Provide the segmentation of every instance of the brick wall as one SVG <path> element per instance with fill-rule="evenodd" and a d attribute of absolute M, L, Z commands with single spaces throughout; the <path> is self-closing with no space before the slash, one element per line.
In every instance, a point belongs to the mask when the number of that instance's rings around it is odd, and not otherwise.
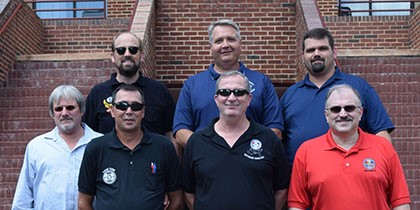
<path fill-rule="evenodd" d="M 204 0 L 200 1 L 166 0 L 157 0 L 156 32 L 156 71 L 157 79 L 162 80 L 167 83 L 181 83 L 190 76 L 206 69 L 211 61 L 207 32 L 207 28 L 210 23 L 221 18 L 229 18 L 237 22 L 241 29 L 243 52 L 241 59 L 248 67 L 266 74 L 276 83 L 293 80 L 295 76 L 295 61 L 296 57 L 295 48 L 296 41 L 295 30 L 295 1 L 291 0 L 280 1 L 276 0 L 262 1 L 218 1 L 210 3 Z"/>
<path fill-rule="evenodd" d="M 411 48 L 414 49 L 420 49 L 420 32 L 419 34 L 420 28 L 420 7 L 417 7 L 410 18 L 409 23 L 410 27 L 409 32 L 410 36 L 410 40 Z"/>
<path fill-rule="evenodd" d="M 21 0 L 10 0 L 9 4 L 4 9 L 0 16 L 0 86 L 4 85 L 4 81 L 6 78 L 9 71 L 16 60 L 16 55 L 42 53 L 43 46 L 42 37 L 42 28 L 41 21 L 33 14 L 31 9 Z"/>
<path fill-rule="evenodd" d="M 409 25 L 408 21 L 410 17 L 408 16 L 383 16 L 361 17 L 352 17 L 348 16 L 344 17 L 333 16 L 324 17 L 325 26 L 332 32 L 336 40 L 336 47 L 339 49 L 410 49 Z"/>
<path fill-rule="evenodd" d="M 362 57 L 353 56 L 351 57 L 340 57 L 339 60 L 343 70 L 349 73 L 361 76 L 365 79 L 373 86 L 380 96 L 382 101 L 388 112 L 396 128 L 391 134 L 395 148 L 397 151 L 404 169 L 412 200 L 411 209 L 420 209 L 420 131 L 420 101 L 419 97 L 420 83 L 420 57 L 404 56 L 382 57 L 378 56 L 374 57 L 370 57 L 366 56 Z"/>
<path fill-rule="evenodd" d="M 107 19 L 68 20 L 44 20 L 42 21 L 45 33 L 44 39 L 45 47 L 45 53 L 52 54 L 79 53 L 110 52 L 110 45 L 113 37 L 121 32 L 128 31 L 134 12 L 135 0 L 109 0 L 107 3 Z"/>

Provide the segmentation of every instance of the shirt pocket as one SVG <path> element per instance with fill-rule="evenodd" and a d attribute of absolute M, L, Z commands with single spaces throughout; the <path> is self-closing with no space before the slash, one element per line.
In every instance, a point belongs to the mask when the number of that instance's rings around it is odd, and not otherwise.
<path fill-rule="evenodd" d="M 147 167 L 146 170 L 146 177 L 145 184 L 147 189 L 155 191 L 164 191 L 165 182 L 164 175 L 164 174 L 161 168 L 157 166 L 155 169 L 155 170 L 151 167 Z"/>

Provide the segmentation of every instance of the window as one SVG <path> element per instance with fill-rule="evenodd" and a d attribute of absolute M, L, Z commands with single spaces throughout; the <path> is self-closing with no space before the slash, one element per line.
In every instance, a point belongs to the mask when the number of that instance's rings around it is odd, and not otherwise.
<path fill-rule="evenodd" d="M 33 8 L 37 15 L 42 19 L 61 19 L 84 18 L 105 18 L 105 0 L 53 0 L 55 1 L 47 0 L 35 0 L 31 3 L 33 4 Z"/>

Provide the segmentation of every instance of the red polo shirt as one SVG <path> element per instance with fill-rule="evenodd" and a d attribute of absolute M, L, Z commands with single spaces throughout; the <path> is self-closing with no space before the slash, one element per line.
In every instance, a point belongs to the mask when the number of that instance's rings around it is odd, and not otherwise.
<path fill-rule="evenodd" d="M 359 138 L 356 144 L 348 151 L 342 150 L 333 140 L 331 136 L 331 130 L 326 134 L 306 142 L 298 149 L 293 166 L 291 184 L 289 189 L 288 202 L 289 207 L 305 209 L 311 205 L 313 210 L 324 209 L 356 210 L 388 209 L 404 204 L 410 203 L 409 192 L 400 161 L 397 154 L 392 145 L 384 138 L 374 135 L 366 133 L 359 129 Z"/>

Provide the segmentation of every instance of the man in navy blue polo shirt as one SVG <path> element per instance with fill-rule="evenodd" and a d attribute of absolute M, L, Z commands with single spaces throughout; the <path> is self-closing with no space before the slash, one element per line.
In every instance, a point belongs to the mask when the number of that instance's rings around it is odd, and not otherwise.
<path fill-rule="evenodd" d="M 184 193 L 188 207 L 195 210 L 230 210 L 234 209 L 247 210 L 279 210 L 283 208 L 286 202 L 290 174 L 289 167 L 283 146 L 278 136 L 268 128 L 256 123 L 245 115 L 253 97 L 248 79 L 238 71 L 232 71 L 219 76 L 216 85 L 216 89 L 213 98 L 220 112 L 219 117 L 214 119 L 208 126 L 201 130 L 194 132 L 188 142 L 183 156 L 182 175 Z"/>
<path fill-rule="evenodd" d="M 111 114 L 115 119 L 115 129 L 102 137 L 93 140 L 87 145 L 85 154 L 82 161 L 79 178 L 79 210 L 92 209 L 93 197 L 96 201 L 95 209 L 106 210 L 113 210 L 117 209 L 130 210 L 146 209 L 163 210 L 165 193 L 168 197 L 169 203 L 165 209 L 174 210 L 182 208 L 183 202 L 180 180 L 179 176 L 180 164 L 173 145 L 167 137 L 150 132 L 141 124 L 145 114 L 145 108 L 143 94 L 136 86 L 123 84 L 112 93 L 112 100 Z"/>
<path fill-rule="evenodd" d="M 185 145 L 192 133 L 203 128 L 209 124 L 211 120 L 218 116 L 218 110 L 213 100 L 215 84 L 221 73 L 232 71 L 238 71 L 248 77 L 251 84 L 251 91 L 253 99 L 247 111 L 247 115 L 256 122 L 261 124 L 270 128 L 281 138 L 282 122 L 279 106 L 278 98 L 273 85 L 269 78 L 260 72 L 251 70 L 238 60 L 241 53 L 241 40 L 240 31 L 238 25 L 231 20 L 223 19 L 215 22 L 210 25 L 208 31 L 209 35 L 210 51 L 213 58 L 213 62 L 206 71 L 197 74 L 186 80 L 181 90 L 179 98 L 177 102 L 173 126 L 173 130 L 177 143 L 184 148 Z"/>
<path fill-rule="evenodd" d="M 384 137 L 391 141 L 390 133 L 394 127 L 376 91 L 365 80 L 360 77 L 343 73 L 339 69 L 335 67 L 336 50 L 334 47 L 334 39 L 328 30 L 321 28 L 315 28 L 304 34 L 302 47 L 303 51 L 302 54 L 303 60 L 308 72 L 305 79 L 289 87 L 280 100 L 281 109 L 283 114 L 284 124 L 283 138 L 289 163 L 292 164 L 296 152 L 300 145 L 305 141 L 319 136 L 327 132 L 329 128 L 324 115 L 324 104 L 327 92 L 333 86 L 339 84 L 348 84 L 357 90 L 361 95 L 362 105 L 364 109 L 363 115 L 359 125 L 366 132 L 379 135 Z"/>

